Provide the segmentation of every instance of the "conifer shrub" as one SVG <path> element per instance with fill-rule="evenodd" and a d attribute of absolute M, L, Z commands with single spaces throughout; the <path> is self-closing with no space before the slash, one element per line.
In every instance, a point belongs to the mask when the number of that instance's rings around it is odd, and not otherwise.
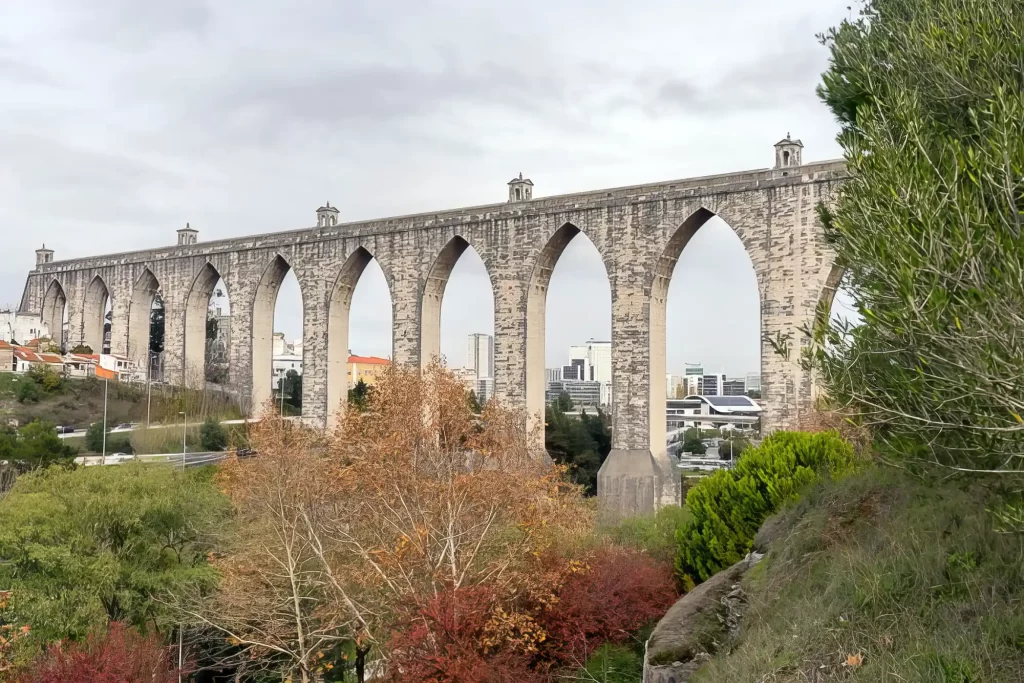
<path fill-rule="evenodd" d="M 764 520 L 787 502 L 796 499 L 802 489 L 823 478 L 837 478 L 855 470 L 857 466 L 853 448 L 835 432 L 778 432 L 767 438 L 760 446 L 746 450 L 734 469 L 718 471 L 702 480 L 687 493 L 686 506 L 691 518 L 677 531 L 676 573 L 684 585 L 701 582 L 741 559 L 750 551 L 754 537 Z"/>

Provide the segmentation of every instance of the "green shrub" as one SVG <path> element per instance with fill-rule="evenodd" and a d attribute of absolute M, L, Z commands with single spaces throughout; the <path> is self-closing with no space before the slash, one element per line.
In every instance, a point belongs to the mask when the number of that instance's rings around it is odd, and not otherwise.
<path fill-rule="evenodd" d="M 17 396 L 18 401 L 22 403 L 37 403 L 40 399 L 42 395 L 42 391 L 37 383 L 27 378 L 24 378 L 18 383 Z"/>
<path fill-rule="evenodd" d="M 856 465 L 852 447 L 835 433 L 778 432 L 769 437 L 758 447 L 747 450 L 733 470 L 720 470 L 700 481 L 687 494 L 686 505 L 691 517 L 677 532 L 676 571 L 684 583 L 703 581 L 743 558 L 750 550 L 753 539 L 764 520 L 787 502 L 796 498 L 801 490 L 821 477 L 838 477 L 853 471 Z"/>
<path fill-rule="evenodd" d="M 200 429 L 200 436 L 202 448 L 209 451 L 223 451 L 227 445 L 228 439 L 226 430 L 219 422 L 212 418 L 208 418 L 202 425 Z"/>
<path fill-rule="evenodd" d="M 637 654 L 634 650 L 620 645 L 605 644 L 599 647 L 590 657 L 585 666 L 573 680 L 590 681 L 595 681 L 599 683 L 640 683 L 642 679 L 643 660 L 641 655 Z"/>

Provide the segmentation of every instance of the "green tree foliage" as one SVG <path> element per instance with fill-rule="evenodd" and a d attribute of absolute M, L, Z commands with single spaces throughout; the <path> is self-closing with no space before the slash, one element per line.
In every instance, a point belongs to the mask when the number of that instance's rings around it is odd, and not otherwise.
<path fill-rule="evenodd" d="M 748 439 L 738 436 L 734 436 L 723 439 L 719 444 L 718 449 L 719 457 L 724 460 L 738 460 L 742 455 L 751 445 Z"/>
<path fill-rule="evenodd" d="M 294 370 L 288 370 L 281 384 L 281 389 L 284 393 L 285 397 L 285 402 L 289 405 L 297 409 L 301 409 L 302 405 L 302 375 Z"/>
<path fill-rule="evenodd" d="M 481 404 L 475 392 L 475 391 L 470 390 L 467 395 L 467 399 L 469 403 L 470 409 L 473 413 L 479 415 L 483 409 Z"/>
<path fill-rule="evenodd" d="M 759 447 L 748 450 L 733 469 L 718 471 L 702 480 L 687 493 L 686 507 L 692 517 L 677 532 L 676 572 L 685 581 L 700 582 L 740 560 L 749 552 L 754 536 L 764 520 L 786 502 L 795 498 L 804 487 L 822 477 L 835 478 L 854 471 L 856 464 L 852 447 L 835 433 L 777 432 L 766 439 Z"/>
<path fill-rule="evenodd" d="M 369 404 L 370 396 L 373 389 L 365 383 L 363 379 L 359 379 L 355 386 L 348 391 L 348 404 L 360 412 L 365 412 Z"/>
<path fill-rule="evenodd" d="M 696 455 L 705 455 L 707 450 L 702 440 L 698 435 L 690 434 L 685 434 L 680 451 Z"/>
<path fill-rule="evenodd" d="M 18 401 L 22 403 L 36 403 L 42 398 L 43 392 L 37 383 L 27 378 L 23 378 L 18 382 L 16 394 Z"/>
<path fill-rule="evenodd" d="M 113 467 L 94 467 L 75 469 L 49 468 L 21 477 L 0 505 L 0 584 L 12 590 L 8 611 L 18 622 L 28 624 L 42 641 L 82 638 L 92 629 L 118 619 L 144 630 L 168 626 L 170 616 L 157 597 L 185 586 L 211 588 L 216 576 L 207 562 L 212 532 L 226 520 L 228 501 L 215 489 L 207 472 L 181 473 L 172 469 L 130 464 Z"/>
<path fill-rule="evenodd" d="M 595 495 L 598 470 L 611 449 L 611 433 L 607 417 L 599 410 L 596 416 L 588 415 L 585 411 L 578 416 L 566 414 L 559 406 L 564 404 L 560 399 L 546 409 L 545 446 L 548 453 L 555 462 L 569 466 L 572 480 L 584 486 L 587 495 Z"/>
<path fill-rule="evenodd" d="M 833 211 L 821 210 L 827 236 L 845 273 L 842 284 L 851 294 L 865 323 L 852 329 L 819 316 L 808 361 L 819 369 L 832 400 L 856 421 L 871 428 L 880 446 L 895 455 L 967 470 L 1022 470 L 1024 443 L 1024 357 L 1020 342 L 1024 321 L 1024 74 L 1024 15 L 1018 2 L 1003 0 L 871 0 L 857 19 L 844 22 L 823 38 L 832 56 L 818 93 L 843 126 L 839 138 L 852 178 L 841 187 Z M 781 353 L 796 345 L 779 339 Z"/>
<path fill-rule="evenodd" d="M 10 427 L 0 428 L 0 460 L 6 460 L 16 464 L 21 469 L 32 469 L 66 461 L 75 455 L 76 450 L 65 445 L 56 433 L 54 424 L 42 421 L 33 421 L 16 430 Z"/>
<path fill-rule="evenodd" d="M 565 390 L 559 393 L 559 394 L 553 406 L 563 413 L 567 413 L 573 409 L 574 405 L 570 395 Z"/>
<path fill-rule="evenodd" d="M 215 419 L 211 417 L 206 420 L 200 428 L 200 440 L 203 449 L 209 451 L 220 451 L 224 450 L 228 442 L 228 434 L 224 427 Z"/>
<path fill-rule="evenodd" d="M 53 393 L 58 392 L 63 388 L 64 380 L 62 376 L 47 365 L 38 364 L 32 366 L 26 374 L 26 377 L 31 380 L 47 393 Z"/>
<path fill-rule="evenodd" d="M 150 313 L 150 343 L 149 348 L 152 353 L 160 353 L 164 350 L 165 336 L 165 313 L 163 300 L 159 291 L 155 296 L 153 304 Z"/>
<path fill-rule="evenodd" d="M 86 433 L 85 440 L 86 449 L 94 453 L 99 453 L 103 452 L 104 442 L 104 431 L 102 423 L 97 422 L 90 425 Z M 108 431 L 106 437 L 106 453 L 127 452 L 133 452 L 133 448 L 129 437 L 125 435 L 116 435 L 112 434 Z"/>
<path fill-rule="evenodd" d="M 93 353 L 91 346 L 84 344 L 79 344 L 71 349 L 71 353 L 78 354 L 82 354 L 89 355 Z"/>
<path fill-rule="evenodd" d="M 85 445 L 88 450 L 94 452 L 100 452 L 103 446 L 104 428 L 103 423 L 97 422 L 91 424 L 87 430 L 85 437 Z"/>

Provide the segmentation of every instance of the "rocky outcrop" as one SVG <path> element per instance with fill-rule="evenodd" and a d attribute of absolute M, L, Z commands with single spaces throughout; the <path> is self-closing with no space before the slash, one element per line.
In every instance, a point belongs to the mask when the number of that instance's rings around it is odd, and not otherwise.
<path fill-rule="evenodd" d="M 646 648 L 643 683 L 686 683 L 705 661 L 725 643 L 735 636 L 746 607 L 746 597 L 740 583 L 744 576 L 764 555 L 752 553 L 741 561 L 715 575 L 682 597 L 672 606 L 653 631 Z"/>

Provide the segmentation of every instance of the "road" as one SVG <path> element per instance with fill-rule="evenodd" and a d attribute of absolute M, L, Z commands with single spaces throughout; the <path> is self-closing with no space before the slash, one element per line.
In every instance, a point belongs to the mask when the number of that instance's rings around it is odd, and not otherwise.
<path fill-rule="evenodd" d="M 87 432 L 86 428 L 67 433 L 58 434 L 59 438 L 63 439 L 67 438 L 84 437 Z M 254 423 L 259 422 L 259 418 L 247 419 L 238 419 L 221 421 L 220 424 L 225 425 L 245 424 L 247 422 Z M 140 425 L 134 427 L 118 429 L 116 428 L 110 430 L 107 434 L 116 434 L 129 433 L 138 429 L 147 429 L 147 427 Z M 159 429 L 182 428 L 182 423 L 174 424 L 151 424 L 148 429 Z M 293 420 L 300 419 L 298 416 L 286 416 L 285 420 Z"/>
<path fill-rule="evenodd" d="M 231 454 L 231 450 L 222 452 L 191 452 L 184 455 L 184 467 L 188 468 L 197 467 L 222 461 Z M 174 454 L 142 455 L 137 457 L 138 461 L 155 464 L 165 464 L 177 467 L 181 466 L 183 457 L 181 453 Z M 102 465 L 102 456 L 83 456 L 80 463 L 86 466 Z M 121 462 L 106 462 L 107 465 L 121 464 Z"/>

